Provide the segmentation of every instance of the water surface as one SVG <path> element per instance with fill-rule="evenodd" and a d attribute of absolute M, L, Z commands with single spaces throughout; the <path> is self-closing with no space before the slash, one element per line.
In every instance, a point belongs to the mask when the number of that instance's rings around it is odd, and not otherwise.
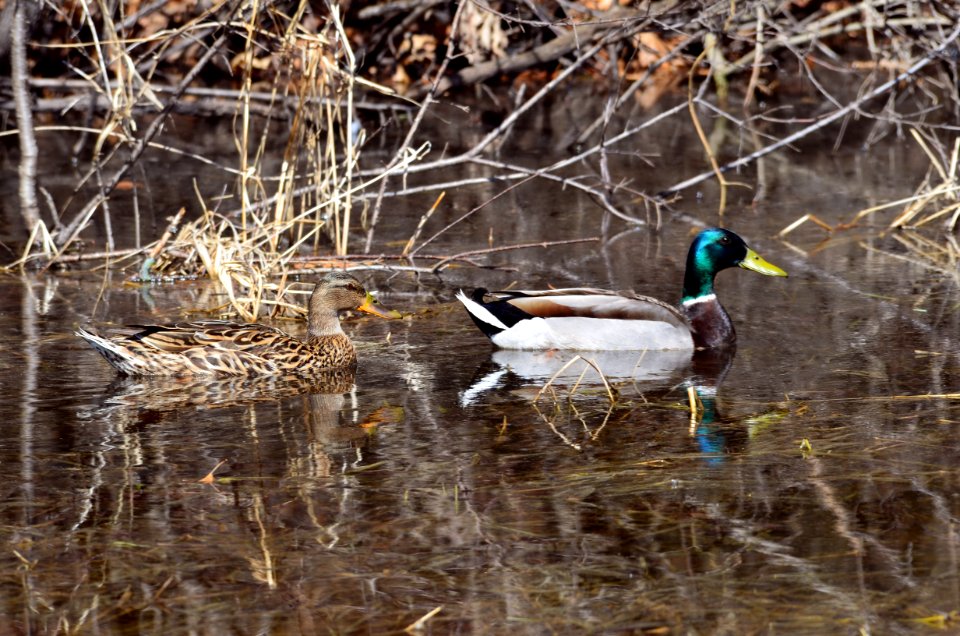
<path fill-rule="evenodd" d="M 957 532 L 960 401 L 939 395 L 957 391 L 956 289 L 925 269 L 865 248 L 897 249 L 872 226 L 852 230 L 823 243 L 821 231 L 804 227 L 783 244 L 770 236 L 810 210 L 834 223 L 874 201 L 911 191 L 926 168 L 908 148 L 893 143 L 883 164 L 856 154 L 807 153 L 803 162 L 768 161 L 766 199 L 751 206 L 752 194 L 738 193 L 724 221 L 768 259 L 792 273 L 785 281 L 738 270 L 721 273 L 717 288 L 741 335 L 736 357 L 705 372 L 668 359 L 638 379 L 613 373 L 616 403 L 589 373 L 574 392 L 572 377 L 560 378 L 533 403 L 558 361 L 496 353 L 452 300 L 460 287 L 597 285 L 677 299 L 687 245 L 699 219 L 715 223 L 712 185 L 680 202 L 657 231 L 614 223 L 604 229 L 599 209 L 571 191 L 527 185 L 458 226 L 431 248 L 438 253 L 516 242 L 603 236 L 603 240 L 560 249 L 505 252 L 489 259 L 498 269 L 452 268 L 438 277 L 367 273 L 385 303 L 409 314 L 401 322 L 349 316 L 344 325 L 361 350 L 359 369 L 313 382 L 285 379 L 262 382 L 117 379 L 112 369 L 71 332 L 78 324 L 175 320 L 223 301 L 207 283 L 134 287 L 119 273 L 33 274 L 1 278 L 0 478 L 3 484 L 2 633 L 397 633 L 424 616 L 424 633 L 923 633 L 960 606 Z M 395 202 L 377 233 L 378 247 L 406 239 L 432 196 Z M 454 195 L 430 222 L 437 229 L 499 190 L 495 184 Z M 722 380 L 702 417 L 691 423 L 685 386 L 694 375 L 701 386 Z M 626 157 L 614 167 L 651 188 L 680 180 Z M 703 164 L 694 149 L 674 166 Z M 223 460 L 212 484 L 199 481 Z"/>

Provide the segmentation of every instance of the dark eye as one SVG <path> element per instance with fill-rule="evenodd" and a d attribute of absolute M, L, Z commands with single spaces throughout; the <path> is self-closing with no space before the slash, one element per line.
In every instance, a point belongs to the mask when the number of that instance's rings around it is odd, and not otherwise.
<path fill-rule="evenodd" d="M 731 242 L 730 241 L 729 237 L 725 236 L 722 236 L 719 241 L 721 245 L 727 245 Z"/>

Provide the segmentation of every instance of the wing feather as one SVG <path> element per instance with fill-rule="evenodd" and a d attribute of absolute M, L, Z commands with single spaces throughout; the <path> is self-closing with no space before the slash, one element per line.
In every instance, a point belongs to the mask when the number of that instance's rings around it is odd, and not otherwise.
<path fill-rule="evenodd" d="M 267 346 L 276 341 L 291 338 L 278 329 L 254 323 L 240 323 L 210 320 L 168 325 L 132 325 L 118 331 L 124 339 L 133 341 L 146 349 L 152 349 L 169 353 L 185 353 L 196 348 L 217 347 L 228 349 L 253 352 L 253 350 Z"/>
<path fill-rule="evenodd" d="M 611 291 L 588 288 L 571 288 L 565 289 L 534 291 L 493 292 L 489 295 L 506 302 L 532 316 L 545 318 L 558 317 L 578 317 L 623 320 L 636 320 L 664 322 L 677 327 L 690 325 L 677 308 L 660 300 L 626 291 Z"/>

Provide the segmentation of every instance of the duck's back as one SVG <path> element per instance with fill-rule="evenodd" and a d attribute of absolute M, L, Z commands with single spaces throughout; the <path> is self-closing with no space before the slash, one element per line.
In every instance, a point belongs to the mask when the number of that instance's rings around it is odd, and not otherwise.
<path fill-rule="evenodd" d="M 271 375 L 279 373 L 302 373 L 322 369 L 349 366 L 356 361 L 355 349 L 347 336 L 341 333 L 304 342 L 275 328 L 255 323 L 241 323 L 211 320 L 167 325 L 133 325 L 116 330 L 107 338 L 82 330 L 77 332 L 92 345 L 119 371 L 131 375 Z"/>

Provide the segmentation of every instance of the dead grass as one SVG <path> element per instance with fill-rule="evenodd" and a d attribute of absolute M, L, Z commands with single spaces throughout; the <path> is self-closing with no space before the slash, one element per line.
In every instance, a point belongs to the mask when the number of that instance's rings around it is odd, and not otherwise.
<path fill-rule="evenodd" d="M 889 236 L 903 247 L 903 253 L 883 252 L 892 257 L 933 270 L 960 282 L 960 246 L 955 235 L 960 218 L 960 176 L 957 169 L 960 164 L 960 138 L 954 138 L 950 144 L 912 127 L 910 134 L 929 160 L 929 169 L 912 195 L 860 210 L 848 221 L 831 225 L 813 214 L 805 214 L 781 230 L 779 237 L 784 238 L 804 224 L 814 224 L 830 235 L 861 226 L 867 223 L 883 226 L 882 234 Z M 862 244 L 865 250 L 882 251 L 872 245 Z"/>
<path fill-rule="evenodd" d="M 73 251 L 83 231 L 97 221 L 106 232 L 103 253 L 113 265 L 141 258 L 138 280 L 205 276 L 219 283 L 230 302 L 217 310 L 254 318 L 265 308 L 276 314 L 288 311 L 287 280 L 305 254 L 314 259 L 310 268 L 357 265 L 351 241 L 364 232 L 367 254 L 385 197 L 428 191 L 448 192 L 477 182 L 422 179 L 416 189 L 395 176 L 456 168 L 483 168 L 482 182 L 524 183 L 535 178 L 588 193 L 601 212 L 633 225 L 658 222 L 667 197 L 712 178 L 720 183 L 720 215 L 730 183 L 724 175 L 854 114 L 909 127 L 930 158 L 932 171 L 890 224 L 917 258 L 945 270 L 955 267 L 959 251 L 950 235 L 960 216 L 956 179 L 957 145 L 941 144 L 929 126 L 897 111 L 896 99 L 872 113 L 870 107 L 908 85 L 918 100 L 957 99 L 943 57 L 960 35 L 942 6 L 921 2 L 863 2 L 851 5 L 773 7 L 761 2 L 639 8 L 610 2 L 558 7 L 553 15 L 529 5 L 508 10 L 499 2 L 457 5 L 457 11 L 434 11 L 442 3 L 426 2 L 410 10 L 405 3 L 376 2 L 345 15 L 336 1 L 311 9 L 303 2 L 287 14 L 275 3 L 216 2 L 192 13 L 183 5 L 161 11 L 158 4 L 108 6 L 92 0 L 70 0 L 54 7 L 56 36 L 35 46 L 43 52 L 69 50 L 75 75 L 56 87 L 47 80 L 42 89 L 66 91 L 68 103 L 46 105 L 69 109 L 73 96 L 88 92 L 90 108 L 103 114 L 97 125 L 85 126 L 93 162 L 75 190 L 92 184 L 97 194 L 88 200 L 48 201 L 46 220 L 31 223 L 28 246 L 8 269 L 88 258 Z M 135 249 L 116 249 L 112 227 L 131 218 L 111 208 L 111 196 L 147 148 L 178 152 L 158 141 L 166 116 L 202 99 L 218 101 L 215 111 L 232 115 L 236 161 L 224 171 L 230 182 L 223 199 L 237 202 L 229 211 L 198 197 L 197 208 L 173 223 L 169 235 Z M 545 166 L 518 166 L 495 154 L 519 120 L 576 74 L 596 76 L 611 86 L 602 116 L 583 125 L 574 157 Z M 651 195 L 633 190 L 608 166 L 609 154 L 646 129 L 676 117 L 688 117 L 699 133 L 708 170 Z M 469 149 L 425 161 L 430 145 L 413 143 L 421 121 L 447 90 L 506 77 L 516 80 L 516 101 L 501 123 Z M 755 110 L 756 93 L 771 94 L 779 87 L 775 69 L 792 60 L 830 111 L 812 122 L 798 116 L 779 140 L 760 146 L 768 137 Z M 370 95 L 414 109 L 404 141 L 383 168 L 360 170 L 366 134 L 356 111 Z M 435 272 L 454 259 L 465 262 L 482 251 L 435 255 L 418 253 L 435 238 L 485 205 L 481 204 L 417 245 L 421 233 L 438 206 L 425 211 L 393 268 Z M 821 86 L 815 72 L 824 59 L 857 71 L 863 82 L 856 97 L 843 104 Z M 703 127 L 716 114 L 715 131 L 732 122 L 756 141 L 756 150 L 724 164 L 714 135 Z M 619 129 L 616 119 L 638 105 L 645 109 L 686 85 L 688 102 Z M 201 96 L 194 80 L 207 64 L 229 77 L 231 88 Z M 745 82 L 741 119 L 730 111 L 732 81 Z M 811 221 L 830 231 L 840 229 L 809 214 L 782 232 Z M 569 176 L 573 166 L 591 164 L 589 178 Z M 859 213 L 851 224 L 884 212 L 877 208 Z M 686 25 L 680 33 L 664 33 L 665 23 Z M 279 161 L 275 161 L 278 128 L 284 130 Z M 158 78 L 179 77 L 179 84 L 164 87 Z M 950 230 L 941 235 L 929 229 L 944 221 Z M 418 270 L 413 257 L 438 263 Z M 632 211 L 638 201 L 648 210 L 645 217 Z M 403 186 L 388 191 L 388 179 Z M 144 129 L 144 112 L 154 117 Z"/>

